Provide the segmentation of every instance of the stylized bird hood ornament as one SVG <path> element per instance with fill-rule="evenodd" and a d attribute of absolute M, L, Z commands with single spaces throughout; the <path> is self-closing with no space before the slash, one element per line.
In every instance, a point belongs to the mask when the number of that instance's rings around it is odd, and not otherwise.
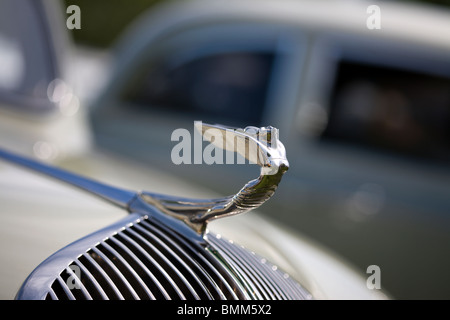
<path fill-rule="evenodd" d="M 0 149 L 0 158 L 36 171 L 73 185 L 98 196 L 126 209 L 130 212 L 140 212 L 153 218 L 179 232 L 196 239 L 202 241 L 208 222 L 216 219 L 247 212 L 260 206 L 273 195 L 283 175 L 289 167 L 284 146 L 279 140 L 278 129 L 271 127 L 247 127 L 242 129 L 196 122 L 196 127 L 206 140 L 218 147 L 228 151 L 236 152 L 251 162 L 255 163 L 261 167 L 259 178 L 250 181 L 234 195 L 215 199 L 198 199 L 184 198 L 148 192 L 136 192 L 115 187 L 42 163 Z M 222 139 L 217 139 L 218 135 Z"/>
<path fill-rule="evenodd" d="M 227 127 L 220 125 L 213 125 L 197 122 L 196 127 L 206 140 L 225 150 L 236 152 L 248 160 L 261 166 L 260 176 L 256 179 L 249 181 L 239 192 L 234 195 L 216 199 L 184 199 L 145 192 L 141 194 L 147 202 L 156 206 L 165 213 L 183 221 L 200 234 L 204 233 L 207 223 L 213 220 L 246 212 L 259 207 L 273 195 L 284 173 L 288 170 L 289 164 L 287 160 L 284 146 L 279 140 L 278 128 L 270 127 L 247 127 L 243 129 Z"/>

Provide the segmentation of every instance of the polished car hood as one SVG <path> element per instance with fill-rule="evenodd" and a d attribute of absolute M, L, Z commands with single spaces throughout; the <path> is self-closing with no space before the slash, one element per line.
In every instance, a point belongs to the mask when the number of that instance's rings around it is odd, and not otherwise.
<path fill-rule="evenodd" d="M 1 245 L 0 249 L 3 265 L 0 271 L 0 299 L 12 299 L 25 279 L 37 265 L 57 250 L 86 235 L 115 222 L 128 214 L 124 210 L 113 206 L 93 196 L 65 184 L 9 164 L 1 162 L 0 167 L 0 201 L 2 210 L 0 228 Z M 209 230 L 230 239 L 267 258 L 296 278 L 318 299 L 368 299 L 385 297 L 378 291 L 369 290 L 364 279 L 341 261 L 307 239 L 292 234 L 254 211 L 247 214 L 210 223 Z M 218 196 L 209 191 L 196 187 L 169 174 L 118 158 L 100 152 L 93 152 L 81 157 L 73 158 L 55 164 L 112 185 L 134 190 L 144 190 L 167 194 L 202 198 Z"/>

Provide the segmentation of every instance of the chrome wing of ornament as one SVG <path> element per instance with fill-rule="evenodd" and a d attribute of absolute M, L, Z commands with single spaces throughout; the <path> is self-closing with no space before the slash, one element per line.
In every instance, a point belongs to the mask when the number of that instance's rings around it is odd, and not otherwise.
<path fill-rule="evenodd" d="M 167 214 L 183 221 L 198 233 L 202 234 L 205 232 L 207 223 L 213 220 L 246 212 L 259 207 L 273 195 L 283 175 L 289 167 L 284 146 L 279 140 L 279 134 L 278 129 L 269 126 L 260 128 L 250 127 L 243 129 L 201 123 L 196 123 L 196 129 L 200 131 L 203 137 L 218 147 L 226 150 L 235 152 L 251 162 L 258 164 L 261 168 L 259 177 L 250 181 L 234 195 L 216 199 L 182 199 L 174 197 L 145 192 L 141 194 L 145 200 Z"/>
<path fill-rule="evenodd" d="M 260 206 L 273 195 L 283 175 L 287 170 L 289 166 L 283 144 L 278 139 L 278 129 L 269 126 L 260 128 L 248 127 L 244 129 L 232 128 L 219 125 L 200 124 L 196 122 L 196 127 L 206 139 L 216 146 L 239 154 L 246 159 L 259 165 L 261 168 L 259 177 L 250 181 L 234 195 L 215 199 L 198 199 L 184 198 L 148 192 L 136 192 L 110 186 L 76 174 L 5 151 L 0 149 L 0 158 L 25 167 L 83 189 L 131 212 L 138 212 L 153 218 L 186 235 L 198 239 L 202 239 L 206 230 L 207 223 L 213 220 L 249 211 Z"/>

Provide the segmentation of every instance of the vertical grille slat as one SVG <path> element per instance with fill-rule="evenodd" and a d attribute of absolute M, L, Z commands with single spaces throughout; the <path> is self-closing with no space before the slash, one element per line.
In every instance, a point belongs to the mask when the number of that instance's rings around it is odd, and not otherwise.
<path fill-rule="evenodd" d="M 80 259 L 83 259 L 82 263 L 86 266 L 91 273 L 99 282 L 101 286 L 107 295 L 109 299 L 113 300 L 118 299 L 124 300 L 124 298 L 120 291 L 116 286 L 114 282 L 105 271 L 89 253 L 85 253 Z"/>
<path fill-rule="evenodd" d="M 180 275 L 180 278 L 183 282 L 188 290 L 192 292 L 196 299 L 207 298 L 211 296 L 207 288 L 186 263 L 165 244 L 157 237 L 155 235 L 139 225 L 134 226 L 135 231 L 139 233 L 143 237 L 155 248 L 155 252 L 164 260 L 171 264 L 168 266 L 174 270 L 172 271 Z"/>
<path fill-rule="evenodd" d="M 119 261 L 114 262 L 122 274 L 127 278 L 130 285 L 139 297 L 139 299 L 150 299 L 154 300 L 155 298 L 153 294 L 146 284 L 137 273 L 134 268 L 130 265 L 128 261 L 126 261 L 122 255 L 117 251 L 107 242 L 112 240 L 110 238 L 101 245 L 107 249 L 113 257 L 114 257 Z M 128 277 L 125 276 L 128 275 Z"/>
<path fill-rule="evenodd" d="M 233 244 L 226 240 L 222 241 L 217 237 L 211 237 L 210 241 L 229 254 L 232 261 L 237 264 L 236 268 L 242 268 L 246 270 L 253 270 L 252 273 L 255 276 L 254 283 L 265 283 L 266 294 L 270 295 L 270 299 L 281 299 L 285 300 L 296 299 L 310 299 L 311 297 L 300 285 L 288 277 L 283 276 L 285 273 L 281 272 L 277 267 L 271 264 L 265 259 L 259 257 L 255 254 L 250 252 L 244 248 Z"/>
<path fill-rule="evenodd" d="M 137 232 L 136 228 L 131 228 L 127 230 L 135 237 L 135 240 L 139 241 L 144 250 L 146 250 L 158 264 L 166 273 L 181 292 L 184 292 L 184 297 L 188 299 L 194 299 L 198 300 L 199 296 L 197 293 L 185 277 L 182 272 L 180 272 L 166 256 L 166 255 L 157 248 L 155 246 L 150 240 L 150 239 L 146 237 L 146 233 L 141 233 Z"/>
<path fill-rule="evenodd" d="M 46 298 L 44 299 L 49 300 L 59 300 L 57 295 L 56 294 L 53 290 L 54 289 L 50 289 L 47 294 Z"/>
<path fill-rule="evenodd" d="M 258 263 L 254 263 L 251 265 L 249 265 L 249 261 L 257 260 L 252 254 L 233 245 L 232 246 L 230 242 L 226 241 L 221 242 L 212 240 L 216 245 L 221 247 L 227 250 L 234 258 L 232 258 L 234 262 L 243 266 L 243 269 L 248 270 L 252 274 L 255 284 L 259 285 L 262 287 L 267 299 L 283 299 L 288 298 L 280 290 L 276 288 L 267 281 L 267 272 L 263 270 L 264 265 Z"/>
<path fill-rule="evenodd" d="M 89 293 L 93 299 L 100 300 L 98 299 L 104 300 L 108 300 L 108 296 L 107 295 L 97 280 L 86 267 L 84 264 L 82 264 L 80 260 L 75 260 L 75 265 L 79 267 L 81 272 L 84 276 L 82 276 L 82 282 L 83 282 L 86 289 Z"/>
<path fill-rule="evenodd" d="M 154 274 L 149 269 L 134 252 L 134 251 L 125 244 L 117 237 L 111 238 L 112 242 L 116 244 L 120 248 L 130 257 L 129 259 L 136 265 L 135 268 L 140 275 L 141 273 L 141 277 L 144 281 L 144 282 L 150 284 L 147 286 L 152 287 L 155 299 L 161 298 L 159 299 L 170 299 L 170 296 Z"/>
<path fill-rule="evenodd" d="M 230 275 L 223 271 L 223 266 L 217 266 L 221 263 L 214 259 L 204 250 L 199 250 L 199 248 L 195 248 L 194 245 L 185 239 L 176 235 L 173 231 L 163 226 L 158 226 L 159 231 L 165 233 L 167 237 L 180 251 L 185 252 L 185 254 L 196 258 L 204 271 L 213 278 L 215 282 L 225 296 L 225 299 L 242 299 L 246 296 L 239 290 L 232 289 L 236 285 Z M 142 221 L 143 226 L 147 228 L 156 227 L 156 224 L 152 223 L 149 218 Z"/>
<path fill-rule="evenodd" d="M 168 254 L 176 260 L 183 266 L 182 270 L 186 270 L 193 278 L 196 282 L 202 286 L 209 299 L 225 299 L 226 297 L 222 291 L 218 289 L 218 285 L 210 275 L 202 266 L 200 262 L 197 261 L 196 256 L 192 256 L 188 254 L 175 243 L 172 238 L 167 236 L 151 224 L 147 224 L 145 229 L 142 222 L 142 225 L 136 225 L 136 228 L 149 234 L 154 234 L 160 245 L 165 248 Z"/>
<path fill-rule="evenodd" d="M 138 243 L 124 232 L 123 231 L 120 235 L 121 238 L 123 238 L 125 244 L 130 245 L 134 249 L 136 253 L 140 255 L 140 258 L 149 269 L 156 275 L 158 280 L 162 285 L 168 292 L 170 296 L 169 300 L 170 299 L 178 298 L 181 299 L 185 299 L 185 296 L 174 280 L 170 276 L 164 268 L 162 268 L 158 262 Z"/>
<path fill-rule="evenodd" d="M 309 299 L 307 294 L 305 290 L 300 287 L 296 282 L 292 281 L 291 280 L 287 274 L 283 272 L 272 272 L 273 276 L 274 274 L 275 279 L 279 285 L 279 290 L 284 294 L 284 298 L 290 300 L 297 296 L 297 297 L 301 297 L 303 299 Z M 267 273 L 271 271 L 266 268 L 266 270 L 265 274 L 267 275 Z"/>
<path fill-rule="evenodd" d="M 78 276 L 72 269 L 73 266 L 76 266 L 76 264 L 73 264 L 66 268 L 66 274 L 69 276 L 64 277 L 64 282 L 65 280 L 66 286 L 70 281 L 74 288 L 68 288 L 75 297 L 75 299 L 80 300 L 92 300 L 91 296 L 84 285 L 82 281 Z M 61 275 L 64 274 L 63 272 Z"/>
<path fill-rule="evenodd" d="M 105 245 L 103 244 L 99 245 L 99 246 L 92 248 L 92 252 L 91 255 L 96 255 L 96 259 L 99 260 L 102 267 L 105 271 L 114 281 L 116 283 L 119 290 L 122 294 L 125 299 L 139 299 L 139 297 L 127 279 L 117 267 L 115 263 L 100 249 Z"/>
<path fill-rule="evenodd" d="M 62 276 L 58 276 L 52 288 L 58 296 L 59 301 L 60 300 L 75 300 L 75 296 L 73 295 L 71 291 L 66 285 L 61 277 Z"/>
<path fill-rule="evenodd" d="M 90 300 L 161 299 L 168 300 L 175 299 L 226 300 L 249 299 L 311 299 L 310 294 L 300 285 L 280 270 L 254 253 L 223 238 L 210 234 L 205 238 L 205 242 L 195 242 L 179 234 L 174 230 L 147 217 L 142 217 L 115 231 L 81 252 L 71 263 L 62 267 L 42 296 L 47 300 Z"/>
<path fill-rule="evenodd" d="M 258 280 L 255 276 L 252 271 L 247 268 L 242 267 L 239 263 L 236 262 L 236 256 L 225 246 L 217 246 L 220 251 L 229 259 L 232 264 L 246 280 L 246 282 L 254 295 L 256 299 L 263 299 L 268 300 L 273 298 L 272 295 L 268 294 L 266 288 L 260 284 Z M 252 284 L 257 287 L 252 290 Z"/>

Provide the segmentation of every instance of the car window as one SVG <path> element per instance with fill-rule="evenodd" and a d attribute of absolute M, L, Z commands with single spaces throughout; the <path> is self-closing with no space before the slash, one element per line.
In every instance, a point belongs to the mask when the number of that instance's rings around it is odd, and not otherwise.
<path fill-rule="evenodd" d="M 265 104 L 275 56 L 274 52 L 268 51 L 228 51 L 208 54 L 177 64 L 172 63 L 176 57 L 166 57 L 152 64 L 152 67 L 145 71 L 124 95 L 125 100 L 141 110 L 155 110 L 169 112 L 207 121 L 223 121 L 236 125 L 260 125 Z"/>
<path fill-rule="evenodd" d="M 3 102 L 10 102 L 14 97 L 47 98 L 47 86 L 55 77 L 56 72 L 52 60 L 53 56 L 50 47 L 50 40 L 48 36 L 41 5 L 34 1 L 29 1 L 1 0 L 0 5 L 0 98 Z M 41 107 L 41 104 L 30 105 L 21 103 L 14 103 L 14 108 Z"/>
<path fill-rule="evenodd" d="M 355 144 L 369 148 L 403 155 L 442 161 L 450 164 L 450 78 L 396 68 L 345 61 L 339 63 L 335 85 L 330 104 L 330 114 L 328 124 L 322 136 L 324 140 L 332 139 L 339 142 Z"/>

